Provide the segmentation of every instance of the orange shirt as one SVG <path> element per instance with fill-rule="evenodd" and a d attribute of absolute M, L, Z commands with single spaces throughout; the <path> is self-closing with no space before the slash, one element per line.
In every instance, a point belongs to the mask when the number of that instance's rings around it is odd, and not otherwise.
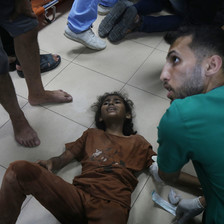
<path fill-rule="evenodd" d="M 92 128 L 85 131 L 81 137 L 74 142 L 68 143 L 66 145 L 66 149 L 71 151 L 75 156 L 76 159 L 82 163 L 82 174 L 74 178 L 73 184 L 81 188 L 95 197 L 109 200 L 113 200 L 120 203 L 126 207 L 130 207 L 131 198 L 131 194 L 135 188 L 138 182 L 136 177 L 134 176 L 134 172 L 140 171 L 150 166 L 153 162 L 151 157 L 156 154 L 152 149 L 151 144 L 139 135 L 134 135 L 122 137 L 109 134 L 101 130 Z"/>

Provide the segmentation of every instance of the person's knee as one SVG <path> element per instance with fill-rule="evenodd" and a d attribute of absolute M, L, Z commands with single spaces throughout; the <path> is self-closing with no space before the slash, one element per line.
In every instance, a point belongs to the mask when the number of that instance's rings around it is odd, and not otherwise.
<path fill-rule="evenodd" d="M 37 166 L 30 162 L 26 161 L 18 161 L 11 163 L 6 173 L 6 177 L 9 182 L 11 182 L 15 181 L 15 177 L 17 181 L 21 181 L 26 182 L 32 181 L 37 179 L 41 172 L 38 166 Z"/>

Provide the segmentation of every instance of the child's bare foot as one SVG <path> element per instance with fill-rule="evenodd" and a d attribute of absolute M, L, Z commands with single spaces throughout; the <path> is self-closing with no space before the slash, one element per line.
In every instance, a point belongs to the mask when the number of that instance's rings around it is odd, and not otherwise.
<path fill-rule="evenodd" d="M 66 92 L 62 90 L 48 91 L 47 90 L 43 92 L 45 93 L 41 95 L 35 97 L 29 96 L 29 103 L 34 106 L 39 104 L 54 103 L 67 103 L 72 101 L 73 99 L 71 95 Z"/>
<path fill-rule="evenodd" d="M 11 118 L 12 123 L 13 125 L 15 137 L 16 141 L 23 146 L 28 147 L 34 147 L 40 145 L 40 140 L 37 135 L 37 134 L 29 124 L 23 114 L 22 116 L 15 118 Z"/>

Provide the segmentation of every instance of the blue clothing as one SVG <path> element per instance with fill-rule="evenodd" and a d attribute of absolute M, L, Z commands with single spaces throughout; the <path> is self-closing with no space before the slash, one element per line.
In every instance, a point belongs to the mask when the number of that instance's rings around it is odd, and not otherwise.
<path fill-rule="evenodd" d="M 100 0 L 99 3 L 100 4 L 106 7 L 112 7 L 116 4 L 118 0 Z"/>
<path fill-rule="evenodd" d="M 174 30 L 178 28 L 181 24 L 183 21 L 183 16 L 180 14 L 185 7 L 184 8 L 185 1 L 175 0 L 170 0 L 170 2 L 167 0 L 141 0 L 133 6 L 137 7 L 136 8 L 138 13 L 141 17 L 142 23 L 139 29 L 140 32 L 148 32 L 146 33 L 155 32 L 160 32 Z M 156 13 L 162 11 L 169 4 L 171 4 L 174 10 L 176 9 L 177 10 L 175 15 L 157 16 L 151 16 L 148 14 Z"/>
<path fill-rule="evenodd" d="M 87 30 L 91 27 L 93 23 L 96 20 L 97 16 L 97 9 L 99 0 L 85 0 L 85 2 L 82 1 L 84 0 L 75 0 L 70 11 L 68 18 L 68 27 L 75 33 L 80 33 Z"/>
<path fill-rule="evenodd" d="M 193 24 L 197 25 L 206 24 L 210 24 L 214 23 L 214 19 L 217 12 L 220 6 L 222 0 L 215 0 L 212 2 L 209 0 L 141 0 L 134 5 L 136 8 L 141 18 L 142 23 L 138 31 L 150 33 L 151 32 L 161 32 L 165 31 L 176 30 L 180 25 L 187 24 Z M 150 16 L 151 13 L 156 13 L 161 11 L 167 7 L 173 14 L 164 16 Z"/>
<path fill-rule="evenodd" d="M 116 0 L 85 0 L 85 2 L 82 1 L 84 0 L 75 0 L 70 11 L 68 18 L 68 27 L 75 33 L 80 33 L 89 29 L 97 18 L 98 4 L 99 3 L 105 6 L 111 7 L 118 1 Z"/>
<path fill-rule="evenodd" d="M 203 190 L 207 205 L 205 214 L 204 216 L 205 224 L 223 224 L 224 218 L 224 133 L 224 86 L 222 86 L 209 91 L 208 93 L 191 96 L 184 99 L 175 99 L 162 118 L 158 128 L 158 141 L 159 145 L 157 162 L 159 167 L 163 172 L 170 173 L 178 171 L 190 160 L 192 160 L 195 169 Z"/>

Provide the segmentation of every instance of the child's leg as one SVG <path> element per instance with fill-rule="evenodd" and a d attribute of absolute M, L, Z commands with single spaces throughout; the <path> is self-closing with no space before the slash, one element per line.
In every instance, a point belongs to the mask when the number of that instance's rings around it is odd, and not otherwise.
<path fill-rule="evenodd" d="M 36 163 L 32 163 L 25 161 L 18 161 L 11 164 L 7 170 L 3 179 L 1 188 L 0 193 L 0 224 L 11 224 L 15 223 L 20 212 L 21 206 L 27 195 L 31 194 L 62 223 L 72 224 L 73 223 L 84 223 L 83 220 L 84 213 L 80 196 L 75 186 L 66 182 L 61 178 L 50 172 Z"/>
<path fill-rule="evenodd" d="M 127 224 L 129 212 L 129 209 L 122 206 L 118 203 L 108 200 L 104 200 L 91 197 L 91 199 L 85 204 L 86 214 L 88 220 L 88 224 Z"/>

